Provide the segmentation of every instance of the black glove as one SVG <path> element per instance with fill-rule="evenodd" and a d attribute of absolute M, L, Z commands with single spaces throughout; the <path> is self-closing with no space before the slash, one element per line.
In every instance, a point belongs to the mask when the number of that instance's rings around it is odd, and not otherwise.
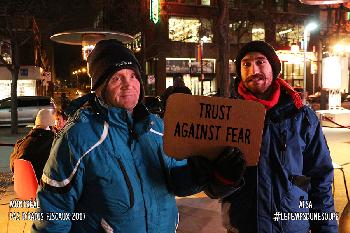
<path fill-rule="evenodd" d="M 225 183 L 226 183 L 236 186 L 234 185 L 239 185 L 242 179 L 246 166 L 246 161 L 245 161 L 243 153 L 236 147 L 226 147 L 224 150 L 218 157 L 214 162 L 214 164 L 215 174 L 217 178 Z"/>
<path fill-rule="evenodd" d="M 187 159 L 189 166 L 190 166 L 192 175 L 197 184 L 202 185 L 200 186 L 205 185 L 209 182 L 210 178 L 212 175 L 213 168 L 212 163 L 210 160 L 205 157 L 199 156 L 192 156 Z"/>

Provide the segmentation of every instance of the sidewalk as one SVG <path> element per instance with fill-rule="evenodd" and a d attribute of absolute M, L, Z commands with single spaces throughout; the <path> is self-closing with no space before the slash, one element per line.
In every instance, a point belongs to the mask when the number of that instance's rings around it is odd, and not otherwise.
<path fill-rule="evenodd" d="M 220 209 L 220 205 L 217 200 L 213 200 L 209 198 L 203 193 L 199 193 L 199 194 L 183 198 L 177 198 L 177 204 L 179 211 L 180 218 L 180 222 L 178 228 L 177 233 L 226 233 L 226 231 L 222 225 L 221 220 Z"/>
<path fill-rule="evenodd" d="M 220 211 L 220 205 L 217 200 L 211 200 L 202 193 L 184 198 L 177 198 L 177 202 L 180 214 L 180 222 L 177 233 L 224 233 L 226 232 L 221 224 Z M 31 225 L 30 221 L 9 220 L 9 213 L 33 212 L 34 209 L 9 208 L 8 203 L 17 197 L 13 190 L 13 184 L 6 187 L 6 192 L 0 193 L 0 233 L 28 233 Z M 325 134 L 327 139 L 333 161 L 339 164 L 350 162 L 350 158 L 349 154 L 350 148 L 350 129 L 323 128 Z M 334 183 L 335 187 L 335 193 L 334 197 L 336 210 L 340 215 L 347 202 L 342 174 L 339 169 L 335 169 L 334 173 L 335 175 Z M 24 136 L 19 134 L 17 137 L 9 136 L 0 129 L 0 142 L 14 142 L 16 138 Z M 345 165 L 343 169 L 346 175 L 348 187 L 350 187 L 350 165 Z M 4 150 L 0 146 L 0 156 L 4 158 Z M 16 218 L 16 214 L 12 214 L 12 218 Z"/>
<path fill-rule="evenodd" d="M 11 134 L 11 128 L 9 127 L 0 127 L 0 143 L 13 144 L 19 139 L 20 139 L 27 135 L 31 128 L 29 127 L 19 127 L 18 130 L 18 134 L 14 135 Z M 10 171 L 9 164 L 9 156 L 13 150 L 13 146 L 0 146 L 0 172 L 8 172 Z"/>

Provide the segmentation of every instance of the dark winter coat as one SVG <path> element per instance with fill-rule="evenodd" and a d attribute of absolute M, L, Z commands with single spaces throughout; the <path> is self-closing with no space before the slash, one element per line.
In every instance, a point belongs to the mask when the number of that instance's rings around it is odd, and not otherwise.
<path fill-rule="evenodd" d="M 275 232 L 296 233 L 308 233 L 310 228 L 313 232 L 337 232 L 337 223 L 335 219 L 334 204 L 331 187 L 333 179 L 333 168 L 329 150 L 319 121 L 315 113 L 307 106 L 297 109 L 291 97 L 285 90 L 281 89 L 281 94 L 278 104 L 268 111 L 266 115 L 259 162 L 257 167 L 249 167 L 244 174 L 245 184 L 232 194 L 222 200 L 223 221 L 226 228 L 235 233 L 237 228 L 240 233 L 271 233 Z M 321 220 L 309 221 L 307 214 L 315 211 L 328 220 Z M 289 221 L 285 221 L 275 218 L 279 212 L 289 214 Z M 298 220 L 298 216 L 303 220 Z"/>
<path fill-rule="evenodd" d="M 26 137 L 17 141 L 14 147 L 14 150 L 10 156 L 10 167 L 12 171 L 14 171 L 13 164 L 15 159 L 22 159 L 30 161 L 35 171 L 36 176 L 39 181 L 41 178 L 45 164 L 49 156 L 50 151 L 55 134 L 52 131 L 39 128 L 33 128 Z"/>

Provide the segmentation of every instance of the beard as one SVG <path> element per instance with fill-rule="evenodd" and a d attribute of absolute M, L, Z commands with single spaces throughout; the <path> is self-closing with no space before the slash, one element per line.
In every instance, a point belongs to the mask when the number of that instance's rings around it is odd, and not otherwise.
<path fill-rule="evenodd" d="M 258 73 L 253 75 L 248 76 L 246 80 L 244 81 L 247 87 L 248 86 L 250 86 L 248 85 L 252 82 L 262 81 L 266 80 L 266 78 L 265 74 L 262 73 Z"/>
<path fill-rule="evenodd" d="M 258 74 L 251 75 L 246 78 L 243 84 L 248 90 L 254 94 L 262 94 L 266 92 L 269 88 L 271 86 L 272 78 L 271 76 L 270 80 L 264 73 L 256 73 Z"/>

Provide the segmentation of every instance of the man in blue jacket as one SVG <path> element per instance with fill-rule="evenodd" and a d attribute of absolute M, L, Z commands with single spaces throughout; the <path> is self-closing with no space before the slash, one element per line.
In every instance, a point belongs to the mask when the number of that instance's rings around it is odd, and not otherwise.
<path fill-rule="evenodd" d="M 321 232 L 337 232 L 337 224 L 331 187 L 333 179 L 333 168 L 329 150 L 324 137 L 320 123 L 314 112 L 307 106 L 303 105 L 301 98 L 280 76 L 281 66 L 280 60 L 272 47 L 263 41 L 252 41 L 243 46 L 239 52 L 236 61 L 237 76 L 235 80 L 234 98 L 256 101 L 264 105 L 266 109 L 266 115 L 259 161 L 258 166 L 247 168 L 244 174 L 244 184 L 231 195 L 222 199 L 222 214 L 225 227 L 231 232 L 249 233 L 272 232 L 296 233 Z M 206 192 L 214 197 L 218 197 L 213 190 Z"/>
<path fill-rule="evenodd" d="M 223 188 L 230 192 L 233 184 L 240 181 L 246 164 L 240 152 L 234 149 L 226 150 L 216 161 L 211 162 L 199 157 L 178 161 L 165 155 L 163 149 L 163 121 L 157 116 L 149 113 L 141 102 L 144 94 L 140 71 L 140 65 L 130 50 L 117 40 L 103 40 L 98 43 L 88 58 L 89 72 L 92 76 L 93 88 L 96 94 L 90 94 L 79 99 L 80 103 L 73 102 L 74 107 L 80 107 L 68 121 L 55 140 L 43 174 L 38 196 L 40 207 L 40 221 L 35 221 L 32 227 L 32 232 L 87 233 L 107 232 L 148 233 L 166 233 L 175 232 L 178 222 L 178 212 L 174 195 L 182 196 L 197 193 L 209 184 Z M 229 171 L 223 172 L 222 164 L 231 163 Z M 221 182 L 226 179 L 230 182 Z"/>

